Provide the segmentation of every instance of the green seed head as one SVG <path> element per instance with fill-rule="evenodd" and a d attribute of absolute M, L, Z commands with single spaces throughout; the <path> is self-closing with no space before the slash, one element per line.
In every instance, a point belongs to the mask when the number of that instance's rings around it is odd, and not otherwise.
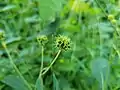
<path fill-rule="evenodd" d="M 0 30 L 0 40 L 4 40 L 5 39 L 5 35 L 4 31 Z"/>
<path fill-rule="evenodd" d="M 48 40 L 47 36 L 43 35 L 39 35 L 37 38 L 37 40 L 41 45 L 45 45 L 48 41 Z"/>
<path fill-rule="evenodd" d="M 110 14 L 109 16 L 108 14 L 108 20 L 113 20 L 114 19 L 114 15 Z"/>
<path fill-rule="evenodd" d="M 66 50 L 70 49 L 70 43 L 71 43 L 69 38 L 65 36 L 59 35 L 60 36 L 56 37 L 56 47 L 57 47 L 62 50 Z"/>
<path fill-rule="evenodd" d="M 111 21 L 112 24 L 116 24 L 117 22 L 118 21 L 114 19 L 112 20 Z"/>

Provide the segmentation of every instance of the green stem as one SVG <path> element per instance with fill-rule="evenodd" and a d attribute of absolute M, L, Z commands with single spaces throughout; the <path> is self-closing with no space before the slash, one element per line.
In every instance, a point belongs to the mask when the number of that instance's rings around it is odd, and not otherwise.
<path fill-rule="evenodd" d="M 113 44 L 113 48 L 116 52 L 117 53 L 119 58 L 120 58 L 120 53 L 116 46 L 114 45 L 116 44 Z"/>
<path fill-rule="evenodd" d="M 42 52 L 41 50 L 42 54 L 41 59 L 41 64 L 39 76 L 40 78 L 42 75 L 43 65 L 44 53 L 44 47 L 42 45 Z"/>
<path fill-rule="evenodd" d="M 20 78 L 24 81 L 24 83 L 28 86 L 29 90 L 33 90 L 32 89 L 31 87 L 22 75 L 15 64 L 8 50 L 5 42 L 2 42 L 2 45 L 7 53 L 8 56 L 11 64 L 15 70 L 18 74 Z M 19 88 L 19 87 L 18 86 L 18 88 Z"/>
<path fill-rule="evenodd" d="M 47 68 L 42 74 L 43 76 L 46 72 L 47 74 L 47 71 L 50 69 L 57 59 L 61 52 L 61 50 L 59 50 L 56 56 L 51 63 Z"/>
<path fill-rule="evenodd" d="M 39 75 L 38 79 L 39 79 L 41 83 L 41 87 L 43 87 L 43 83 L 42 74 L 43 66 L 44 54 L 44 46 L 42 46 L 41 54 L 42 52 L 41 61 L 41 65 Z"/>
<path fill-rule="evenodd" d="M 105 12 L 103 7 L 101 5 L 98 0 L 95 0 L 96 4 L 100 7 L 101 11 L 103 12 L 106 17 L 107 17 L 107 13 Z"/>
<path fill-rule="evenodd" d="M 101 76 L 102 86 L 102 90 L 105 90 L 104 81 L 103 75 L 100 71 Z"/>

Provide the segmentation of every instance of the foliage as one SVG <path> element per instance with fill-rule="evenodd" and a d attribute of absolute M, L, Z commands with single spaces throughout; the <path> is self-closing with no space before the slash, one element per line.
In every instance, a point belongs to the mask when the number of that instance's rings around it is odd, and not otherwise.
<path fill-rule="evenodd" d="M 120 24 L 119 20 L 120 2 L 119 0 L 0 0 L 0 90 L 120 90 L 120 46 Z M 67 50 L 62 50 L 63 46 L 71 44 L 67 46 Z M 60 40 L 64 41 L 59 45 L 59 48 L 55 47 L 59 44 Z M 56 42 L 56 37 L 60 39 Z M 63 36 L 65 39 L 61 39 Z M 61 45 L 64 43 L 66 45 Z M 68 41 L 66 42 L 66 38 Z"/>

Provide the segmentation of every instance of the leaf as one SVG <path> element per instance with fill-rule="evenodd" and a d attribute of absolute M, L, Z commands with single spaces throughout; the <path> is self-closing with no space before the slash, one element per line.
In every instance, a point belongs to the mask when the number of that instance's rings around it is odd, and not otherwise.
<path fill-rule="evenodd" d="M 16 90 L 28 90 L 22 80 L 18 77 L 13 75 L 8 75 L 10 76 L 6 76 L 2 81 L 4 83 Z"/>
<path fill-rule="evenodd" d="M 53 90 L 60 90 L 59 87 L 59 83 L 54 73 L 53 74 Z"/>
<path fill-rule="evenodd" d="M 65 77 L 60 77 L 59 81 L 60 87 L 62 90 L 67 90 L 67 88 L 70 88 L 70 84 L 69 81 Z M 68 90 L 69 90 L 69 89 Z"/>
<path fill-rule="evenodd" d="M 61 5 L 63 1 L 64 0 L 55 1 L 57 0 L 39 0 L 40 6 L 39 7 L 40 17 L 44 20 L 50 20 L 54 18 L 55 16 L 56 11 L 59 11 L 60 10 L 62 5 Z"/>
<path fill-rule="evenodd" d="M 29 17 L 25 18 L 25 22 L 28 23 L 33 23 L 41 21 L 40 20 L 37 15 L 36 15 Z"/>
<path fill-rule="evenodd" d="M 98 26 L 101 32 L 105 33 L 112 32 L 115 30 L 111 27 L 111 25 L 107 23 L 99 23 Z"/>
<path fill-rule="evenodd" d="M 79 25 L 75 25 L 69 24 L 64 27 L 65 29 L 66 30 L 72 32 L 79 32 L 81 30 L 79 28 L 81 27 Z"/>
<path fill-rule="evenodd" d="M 92 61 L 91 65 L 93 65 L 91 67 L 93 78 L 94 76 L 99 83 L 101 87 L 105 85 L 106 84 L 107 86 L 108 82 L 108 81 L 110 73 L 110 68 L 109 64 L 107 60 L 103 58 L 97 58 L 97 59 Z"/>
<path fill-rule="evenodd" d="M 30 71 L 31 68 L 32 70 L 32 66 L 30 65 L 21 65 L 23 66 L 19 66 L 19 70 L 20 70 L 22 74 L 24 74 Z"/>
<path fill-rule="evenodd" d="M 61 63 L 56 64 L 55 68 L 61 71 L 67 72 L 66 71 L 68 72 L 69 71 L 74 71 L 76 68 L 76 62 L 72 62 L 68 60 L 63 60 L 63 61 L 62 63 L 60 59 L 59 62 Z"/>
<path fill-rule="evenodd" d="M 16 5 L 9 5 L 7 6 L 6 6 L 0 10 L 0 12 L 7 11 L 11 10 L 12 9 L 16 8 Z"/>
<path fill-rule="evenodd" d="M 1 85 L 0 88 L 0 90 L 2 90 L 3 89 L 5 85 Z"/>
<path fill-rule="evenodd" d="M 36 85 L 35 85 L 37 89 L 38 90 L 44 90 L 42 84 L 41 86 L 41 81 L 39 77 L 36 82 Z M 41 77 L 41 79 L 42 79 L 42 78 Z"/>

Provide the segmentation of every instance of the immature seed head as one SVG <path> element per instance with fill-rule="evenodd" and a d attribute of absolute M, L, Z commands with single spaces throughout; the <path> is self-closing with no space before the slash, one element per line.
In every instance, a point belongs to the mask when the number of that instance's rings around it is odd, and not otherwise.
<path fill-rule="evenodd" d="M 108 20 L 113 20 L 114 19 L 114 15 L 110 14 L 109 16 L 108 14 Z"/>
<path fill-rule="evenodd" d="M 71 43 L 69 38 L 65 36 L 59 35 L 60 36 L 56 37 L 56 47 L 57 47 L 62 50 L 66 50 L 70 49 L 70 43 Z"/>
<path fill-rule="evenodd" d="M 48 41 L 48 40 L 47 36 L 43 35 L 39 35 L 37 38 L 37 40 L 41 45 L 45 45 Z"/>
<path fill-rule="evenodd" d="M 117 22 L 118 21 L 114 19 L 112 20 L 111 21 L 112 24 L 116 24 Z"/>
<path fill-rule="evenodd" d="M 5 39 L 5 35 L 4 31 L 0 30 L 0 40 L 4 40 Z"/>

